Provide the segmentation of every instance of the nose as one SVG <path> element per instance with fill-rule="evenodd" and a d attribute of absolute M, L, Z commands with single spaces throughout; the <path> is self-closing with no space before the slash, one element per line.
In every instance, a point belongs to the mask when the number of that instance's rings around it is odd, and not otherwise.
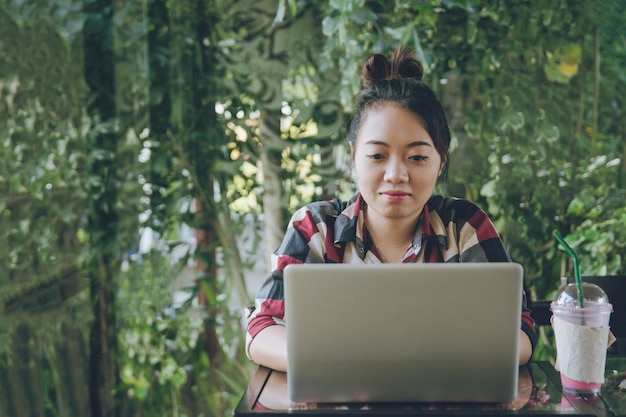
<path fill-rule="evenodd" d="M 409 178 L 408 171 L 407 167 L 405 162 L 397 158 L 390 158 L 386 167 L 385 173 L 384 180 L 391 183 L 396 183 L 407 182 Z"/>

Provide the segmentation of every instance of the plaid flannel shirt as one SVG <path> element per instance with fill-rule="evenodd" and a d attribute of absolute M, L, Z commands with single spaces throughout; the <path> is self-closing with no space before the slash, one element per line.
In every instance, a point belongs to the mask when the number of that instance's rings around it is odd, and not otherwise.
<path fill-rule="evenodd" d="M 286 265 L 296 263 L 382 263 L 367 232 L 364 220 L 365 202 L 358 193 L 346 202 L 335 199 L 330 201 L 316 202 L 301 208 L 291 218 L 283 241 L 272 257 L 271 264 L 272 272 L 262 285 L 255 299 L 255 305 L 247 310 L 246 353 L 253 338 L 263 329 L 272 325 L 284 325 L 284 293 L 282 275 Z M 401 262 L 511 262 L 510 258 L 499 235 L 485 212 L 469 201 L 450 197 L 432 196 L 425 206 L 413 240 Z M 527 306 L 526 295 L 522 293 L 521 329 L 527 334 L 534 349 L 537 339 L 534 321 Z"/>

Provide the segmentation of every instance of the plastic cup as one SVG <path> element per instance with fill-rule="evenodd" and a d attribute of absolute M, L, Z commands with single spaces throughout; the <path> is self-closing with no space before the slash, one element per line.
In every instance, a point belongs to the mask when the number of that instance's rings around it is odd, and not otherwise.
<path fill-rule="evenodd" d="M 561 374 L 561 379 L 563 390 L 573 392 L 598 394 L 604 381 L 607 344 L 609 336 L 609 321 L 612 308 L 605 293 L 599 286 L 589 283 L 583 283 L 583 308 L 578 304 L 576 284 L 569 284 L 561 288 L 551 306 L 553 314 L 553 324 L 557 350 L 557 356 L 556 365 Z"/>

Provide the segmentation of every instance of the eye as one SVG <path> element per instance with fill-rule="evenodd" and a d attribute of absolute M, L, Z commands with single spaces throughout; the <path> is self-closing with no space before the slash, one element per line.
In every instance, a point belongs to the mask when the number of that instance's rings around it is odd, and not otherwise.
<path fill-rule="evenodd" d="M 370 159 L 379 160 L 384 158 L 385 157 L 381 154 L 371 154 L 366 156 Z"/>
<path fill-rule="evenodd" d="M 428 158 L 428 156 L 420 155 L 413 155 L 408 158 L 414 161 L 426 161 Z"/>

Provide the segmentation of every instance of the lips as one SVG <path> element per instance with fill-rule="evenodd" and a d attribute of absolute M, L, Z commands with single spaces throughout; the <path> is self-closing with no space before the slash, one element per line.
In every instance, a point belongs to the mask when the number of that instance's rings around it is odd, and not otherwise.
<path fill-rule="evenodd" d="M 383 195 L 388 197 L 389 198 L 396 199 L 403 198 L 409 196 L 409 193 L 393 190 L 395 191 L 390 191 L 382 192 Z"/>
<path fill-rule="evenodd" d="M 392 195 L 407 195 L 410 193 L 398 190 L 391 190 L 389 191 L 385 191 L 381 192 L 381 194 Z"/>

